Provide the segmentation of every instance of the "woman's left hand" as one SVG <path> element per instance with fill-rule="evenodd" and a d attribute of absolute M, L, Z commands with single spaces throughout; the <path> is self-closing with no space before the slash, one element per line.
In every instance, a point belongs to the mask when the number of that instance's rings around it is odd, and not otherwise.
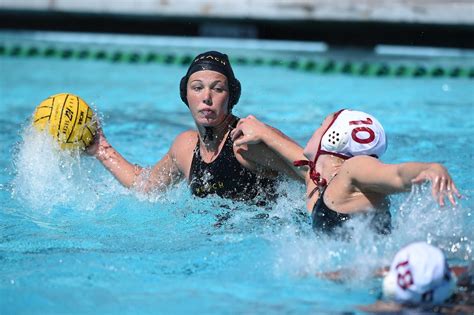
<path fill-rule="evenodd" d="M 458 190 L 446 168 L 440 164 L 436 163 L 432 163 L 430 167 L 422 171 L 417 177 L 412 180 L 412 183 L 416 184 L 421 183 L 427 180 L 431 181 L 432 187 L 432 194 L 433 198 L 437 201 L 440 206 L 444 206 L 445 204 L 444 198 L 445 200 L 446 196 L 452 205 L 456 205 L 455 197 L 460 198 L 462 197 Z"/>
<path fill-rule="evenodd" d="M 263 136 L 265 131 L 268 126 L 258 120 L 258 119 L 251 115 L 248 116 L 248 117 L 240 119 L 235 129 L 231 131 L 231 136 L 235 146 L 239 146 L 251 144 L 255 144 L 263 142 Z"/>

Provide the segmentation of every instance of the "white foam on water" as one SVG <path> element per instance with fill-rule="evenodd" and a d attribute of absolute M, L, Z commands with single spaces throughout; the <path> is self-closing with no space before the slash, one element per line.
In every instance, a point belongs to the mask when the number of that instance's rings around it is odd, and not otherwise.
<path fill-rule="evenodd" d="M 448 258 L 472 262 L 473 234 L 470 224 L 466 224 L 472 210 L 462 206 L 439 208 L 432 198 L 429 185 L 415 186 L 411 193 L 392 197 L 392 214 L 393 230 L 389 236 L 379 236 L 370 231 L 367 220 L 360 218 L 349 221 L 353 237 L 348 241 L 339 240 L 326 236 L 317 237 L 311 229 L 310 216 L 305 210 L 304 185 L 291 181 L 281 181 L 278 190 L 279 198 L 267 208 L 252 206 L 214 198 L 197 199 L 191 195 L 186 182 L 182 181 L 164 192 L 154 192 L 150 194 L 141 194 L 123 187 L 104 168 L 98 161 L 79 152 L 61 150 L 56 142 L 48 135 L 28 126 L 23 133 L 14 158 L 15 175 L 12 184 L 12 197 L 26 204 L 24 208 L 43 213 L 48 213 L 57 209 L 69 209 L 73 211 L 101 211 L 112 208 L 117 200 L 124 200 L 116 196 L 128 196 L 153 204 L 157 203 L 178 215 L 186 216 L 191 211 L 196 215 L 187 217 L 199 224 L 209 225 L 209 230 L 216 230 L 208 222 L 215 223 L 215 215 L 220 210 L 231 213 L 231 217 L 218 231 L 223 239 L 238 241 L 248 238 L 262 238 L 270 243 L 273 250 L 273 271 L 275 275 L 312 276 L 318 273 L 343 269 L 356 270 L 355 280 L 371 277 L 374 270 L 389 264 L 396 250 L 410 242 L 424 240 L 440 247 L 447 253 Z M 208 211 L 207 220 L 201 221 L 199 217 L 204 210 Z M 253 219 L 260 214 L 268 215 L 268 219 Z"/>
<path fill-rule="evenodd" d="M 468 261 L 473 259 L 472 254 L 472 249 L 474 242 L 474 233 L 472 227 L 472 210 L 459 201 L 456 206 L 452 206 L 447 200 L 444 207 L 438 206 L 431 195 L 431 185 L 427 183 L 423 185 L 414 185 L 411 192 L 408 196 L 397 208 L 397 212 L 393 219 L 394 231 L 392 236 L 397 244 L 406 244 L 415 240 L 424 240 L 442 248 L 449 256 Z"/>
<path fill-rule="evenodd" d="M 97 209 L 98 205 L 105 205 L 99 200 L 105 195 L 109 195 L 114 191 L 126 192 L 111 176 L 101 176 L 101 172 L 96 170 L 101 167 L 98 162 L 79 151 L 69 150 L 61 150 L 58 143 L 45 132 L 38 132 L 33 126 L 27 126 L 22 134 L 22 140 L 18 145 L 16 154 L 14 158 L 14 168 L 15 176 L 12 183 L 12 197 L 21 200 L 29 208 L 47 213 L 54 209 L 63 207 L 86 211 Z"/>
<path fill-rule="evenodd" d="M 184 200 L 190 200 L 191 194 L 187 182 L 184 180 L 173 183 L 168 187 L 164 186 L 159 186 L 148 188 L 148 181 L 151 175 L 151 167 L 144 167 L 141 172 L 137 177 L 135 181 L 134 187 L 132 187 L 133 192 L 137 198 L 141 201 L 147 201 L 153 203 L 179 203 Z"/>
<path fill-rule="evenodd" d="M 414 186 L 411 193 L 392 196 L 392 233 L 388 235 L 378 235 L 369 229 L 369 219 L 355 218 L 347 222 L 347 226 L 351 231 L 351 240 L 339 240 L 331 236 L 321 235 L 316 236 L 309 223 L 309 213 L 307 221 L 290 220 L 277 234 L 270 234 L 266 235 L 271 241 L 275 249 L 274 266 L 275 275 L 312 276 L 327 272 L 342 270 L 349 272 L 342 275 L 347 276 L 346 281 L 359 282 L 373 277 L 375 271 L 384 266 L 388 266 L 396 252 L 402 247 L 411 242 L 418 241 L 426 241 L 444 250 L 449 260 L 468 264 L 473 261 L 473 250 L 474 241 L 472 227 L 466 220 L 470 218 L 471 209 L 467 209 L 461 205 L 440 207 L 436 204 L 431 195 L 431 184 L 425 184 L 421 186 Z M 290 198 L 281 200 L 277 208 L 286 213 L 295 213 L 295 202 Z"/>

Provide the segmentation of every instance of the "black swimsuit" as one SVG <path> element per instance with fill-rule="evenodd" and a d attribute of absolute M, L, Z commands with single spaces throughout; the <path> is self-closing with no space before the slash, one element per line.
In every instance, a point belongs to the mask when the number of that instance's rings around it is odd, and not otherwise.
<path fill-rule="evenodd" d="M 335 229 L 343 225 L 344 222 L 358 215 L 368 215 L 366 214 L 345 214 L 337 212 L 329 208 L 324 201 L 324 194 L 327 186 L 321 193 L 316 203 L 313 208 L 311 216 L 312 216 L 312 226 L 314 231 L 318 233 L 321 232 L 329 234 L 333 233 Z M 391 230 L 391 215 L 387 206 L 387 209 L 383 211 L 376 211 L 371 213 L 373 216 L 370 222 L 370 227 L 374 229 L 374 231 L 380 234 L 388 234 Z"/>
<path fill-rule="evenodd" d="M 275 191 L 275 179 L 264 178 L 252 172 L 240 164 L 233 152 L 233 141 L 231 141 L 230 132 L 221 151 L 216 159 L 210 163 L 205 163 L 202 159 L 200 153 L 200 141 L 198 141 L 193 154 L 193 158 L 190 171 L 190 187 L 193 194 L 200 197 L 204 197 L 210 194 L 216 194 L 221 197 L 236 200 L 253 200 L 260 196 L 264 198 L 274 197 Z M 234 126 L 238 123 L 235 121 Z"/>

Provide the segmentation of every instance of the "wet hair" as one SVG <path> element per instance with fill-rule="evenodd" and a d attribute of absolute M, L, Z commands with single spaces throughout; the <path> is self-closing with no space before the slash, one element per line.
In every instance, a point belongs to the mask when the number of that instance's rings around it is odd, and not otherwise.
<path fill-rule="evenodd" d="M 186 75 L 180 80 L 180 95 L 183 102 L 189 107 L 187 99 L 187 82 L 192 74 L 199 71 L 208 70 L 219 72 L 227 77 L 229 90 L 229 111 L 230 113 L 234 105 L 238 103 L 241 92 L 241 84 L 235 77 L 227 55 L 216 51 L 208 51 L 196 56 L 188 69 Z"/>

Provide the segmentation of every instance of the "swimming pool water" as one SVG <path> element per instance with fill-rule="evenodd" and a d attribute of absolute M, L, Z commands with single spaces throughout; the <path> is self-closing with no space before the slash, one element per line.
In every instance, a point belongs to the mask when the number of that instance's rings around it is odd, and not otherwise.
<path fill-rule="evenodd" d="M 0 167 L 2 171 L 0 179 L 0 311 L 4 314 L 58 313 L 85 314 L 107 313 L 216 314 L 329 314 L 358 311 L 355 306 L 374 302 L 380 294 L 381 281 L 370 276 L 372 268 L 388 264 L 397 249 L 412 240 L 427 240 L 443 248 L 452 263 L 467 265 L 473 261 L 473 166 L 474 96 L 473 81 L 468 79 L 429 79 L 353 77 L 340 75 L 321 75 L 271 67 L 236 66 L 235 71 L 243 86 L 242 97 L 234 112 L 240 117 L 252 114 L 283 131 L 303 145 L 325 115 L 342 107 L 368 111 L 380 119 L 388 135 L 389 147 L 383 161 L 400 162 L 413 160 L 442 162 L 450 170 L 464 197 L 457 207 L 438 208 L 431 200 L 427 185 L 391 198 L 395 232 L 384 239 L 366 233 L 363 222 L 358 222 L 351 243 L 314 237 L 304 206 L 304 187 L 298 183 L 283 181 L 279 188 L 280 196 L 275 204 L 264 208 L 213 198 L 200 199 L 191 196 L 185 184 L 178 185 L 162 195 L 144 196 L 123 188 L 93 158 L 56 152 L 49 139 L 29 129 L 29 118 L 38 103 L 52 93 L 69 92 L 81 95 L 101 116 L 105 133 L 111 143 L 131 162 L 151 166 L 164 155 L 177 134 L 194 126 L 191 117 L 178 95 L 178 83 L 185 70 L 184 66 L 156 64 L 116 64 L 99 61 L 1 57 L 0 97 Z M 359 273 L 341 284 L 315 277 L 317 272 L 334 270 L 340 268 L 352 268 Z"/>

